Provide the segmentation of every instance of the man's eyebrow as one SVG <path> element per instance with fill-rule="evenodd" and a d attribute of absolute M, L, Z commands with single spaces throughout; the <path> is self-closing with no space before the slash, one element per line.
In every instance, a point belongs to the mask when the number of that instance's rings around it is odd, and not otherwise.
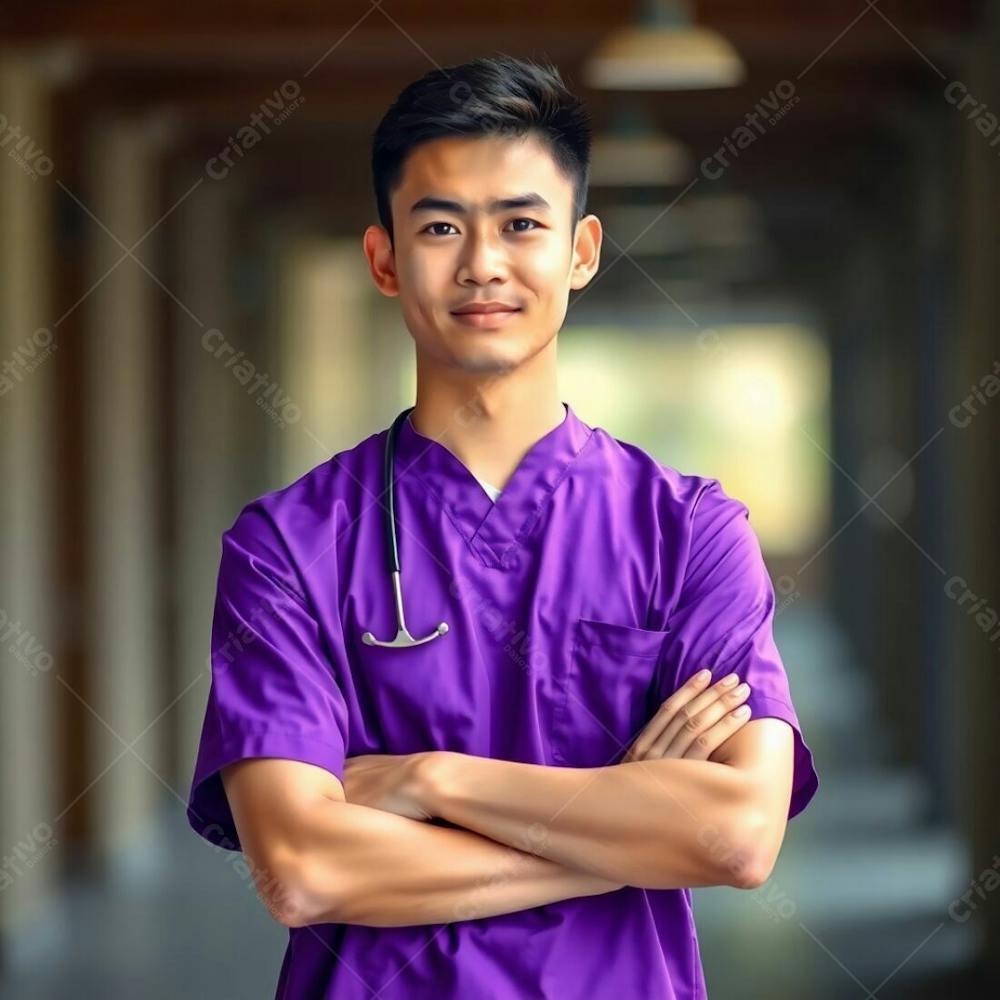
<path fill-rule="evenodd" d="M 496 214 L 516 209 L 529 208 L 545 210 L 551 210 L 551 205 L 539 194 L 532 191 L 522 195 L 508 198 L 494 199 L 486 204 L 486 210 L 491 214 Z M 441 211 L 459 215 L 464 215 L 468 213 L 468 208 L 464 203 L 450 199 L 428 196 L 417 200 L 411 208 L 410 214 L 426 211 Z"/>

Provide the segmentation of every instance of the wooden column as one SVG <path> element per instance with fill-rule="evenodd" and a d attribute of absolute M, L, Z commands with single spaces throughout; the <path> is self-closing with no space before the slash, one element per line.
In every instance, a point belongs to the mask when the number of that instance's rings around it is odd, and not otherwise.
<path fill-rule="evenodd" d="M 0 214 L 4 228 L 0 240 L 0 472 L 0 553 L 0 783 L 4 790 L 0 821 L 0 925 L 7 959 L 17 965 L 21 941 L 10 932 L 45 918 L 59 871 L 59 785 L 55 773 L 57 731 L 53 723 L 57 698 L 59 608 L 53 606 L 52 493 L 58 482 L 51 461 L 52 427 L 50 417 L 58 349 L 49 282 L 52 259 L 51 236 L 56 167 L 51 158 L 50 99 L 44 79 L 28 58 L 2 50 L 0 62 Z"/>

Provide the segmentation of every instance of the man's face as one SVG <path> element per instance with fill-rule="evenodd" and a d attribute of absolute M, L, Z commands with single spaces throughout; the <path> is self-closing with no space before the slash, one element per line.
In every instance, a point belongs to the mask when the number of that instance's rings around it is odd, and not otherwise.
<path fill-rule="evenodd" d="M 392 195 L 395 251 L 387 254 L 381 288 L 389 294 L 399 294 L 405 323 L 426 361 L 472 373 L 501 372 L 520 365 L 542 350 L 557 335 L 566 314 L 569 289 L 585 286 L 596 267 L 600 241 L 600 224 L 591 215 L 581 239 L 575 238 L 581 226 L 571 226 L 573 185 L 558 169 L 548 149 L 533 136 L 518 139 L 490 137 L 436 139 L 414 149 L 405 162 L 401 184 Z M 490 314 L 460 314 L 481 303 L 500 303 L 509 310 Z M 523 203 L 502 204 L 515 199 Z"/>

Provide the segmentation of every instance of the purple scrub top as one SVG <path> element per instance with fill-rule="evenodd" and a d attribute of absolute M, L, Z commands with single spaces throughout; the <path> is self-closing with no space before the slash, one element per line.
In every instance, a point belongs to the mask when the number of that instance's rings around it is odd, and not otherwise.
<path fill-rule="evenodd" d="M 325 768 L 342 779 L 345 756 L 439 749 L 550 766 L 589 767 L 615 764 L 664 698 L 704 666 L 718 679 L 733 670 L 751 685 L 752 718 L 783 718 L 794 730 L 794 775 L 789 818 L 802 811 L 819 787 L 811 752 L 803 738 L 772 631 L 774 593 L 745 504 L 726 495 L 716 479 L 680 474 L 639 449 L 583 422 L 566 403 L 564 421 L 530 447 L 494 504 L 457 456 L 404 421 L 398 441 L 396 501 L 405 616 L 410 633 L 422 637 L 446 620 L 448 634 L 409 650 L 370 647 L 360 640 L 365 630 L 387 640 L 397 629 L 383 530 L 384 429 L 281 488 L 250 502 L 224 534 L 212 633 L 212 682 L 187 812 L 192 828 L 215 845 L 239 851 L 239 840 L 218 772 L 230 762 L 253 757 L 289 757 Z M 689 889 L 651 890 L 628 886 L 605 894 L 569 899 L 503 915 L 432 925 L 381 927 L 329 923 L 291 929 L 278 982 L 278 999 L 447 998 L 700 998 L 706 996 Z"/>

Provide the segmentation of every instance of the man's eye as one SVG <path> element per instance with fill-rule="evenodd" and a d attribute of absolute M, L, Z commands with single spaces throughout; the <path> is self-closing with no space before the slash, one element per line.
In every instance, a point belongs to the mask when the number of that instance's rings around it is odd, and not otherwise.
<path fill-rule="evenodd" d="M 423 232 L 436 236 L 441 236 L 452 235 L 448 232 L 442 232 L 436 227 L 446 227 L 454 230 L 455 228 L 453 224 L 446 222 L 436 222 L 430 224 L 424 228 Z M 520 223 L 527 223 L 530 228 L 517 228 L 513 230 L 516 232 L 529 232 L 536 228 L 540 228 L 540 224 L 532 219 L 524 217 L 514 219 L 508 224 L 515 226 Z"/>
<path fill-rule="evenodd" d="M 525 222 L 530 223 L 532 227 L 537 228 L 539 227 L 539 223 L 532 219 L 528 218 L 520 218 L 512 220 L 513 224 Z M 522 232 L 528 232 L 532 230 L 528 229 L 519 229 L 515 231 Z"/>

